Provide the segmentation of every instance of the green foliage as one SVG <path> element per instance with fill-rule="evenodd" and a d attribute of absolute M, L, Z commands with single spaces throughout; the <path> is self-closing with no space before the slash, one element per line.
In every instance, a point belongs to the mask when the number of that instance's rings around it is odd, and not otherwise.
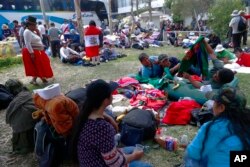
<path fill-rule="evenodd" d="M 162 5 L 166 8 L 171 9 L 173 4 L 173 1 L 175 0 L 164 0 L 164 5 Z"/>
<path fill-rule="evenodd" d="M 2 59 L 0 59 L 0 69 L 3 68 L 9 67 L 16 64 L 22 64 L 22 57 L 18 56 L 19 57 L 9 57 Z"/>
<path fill-rule="evenodd" d="M 229 28 L 228 26 L 231 19 L 231 16 L 230 16 L 233 10 L 237 9 L 238 10 L 244 10 L 244 5 L 242 1 L 243 0 L 216 0 L 215 4 L 209 10 L 210 15 L 209 18 L 208 24 L 211 29 L 224 40 L 225 39 Z"/>
<path fill-rule="evenodd" d="M 188 16 L 194 16 L 194 11 L 195 11 L 197 15 L 207 13 L 210 6 L 213 5 L 214 1 L 215 0 L 176 0 L 172 2 L 171 9 L 174 16 L 179 19 L 176 20 L 183 20 Z M 165 4 L 167 2 L 170 0 L 165 0 Z"/>

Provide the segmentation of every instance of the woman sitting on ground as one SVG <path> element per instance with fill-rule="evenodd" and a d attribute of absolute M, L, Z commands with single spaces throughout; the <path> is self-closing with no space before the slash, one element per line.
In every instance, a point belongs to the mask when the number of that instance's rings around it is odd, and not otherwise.
<path fill-rule="evenodd" d="M 219 90 L 217 94 L 213 94 L 209 92 L 206 96 L 210 99 L 214 100 L 213 111 L 215 118 L 211 121 L 203 124 L 198 133 L 192 142 L 188 146 L 186 152 L 185 167 L 198 167 L 202 166 L 213 167 L 217 166 L 222 167 L 229 167 L 230 161 L 230 151 L 235 151 L 250 150 L 250 114 L 249 110 L 245 108 L 246 106 L 246 99 L 243 93 L 236 89 L 229 87 L 225 87 Z"/>
<path fill-rule="evenodd" d="M 76 122 L 73 130 L 72 139 L 72 151 L 73 159 L 78 162 L 80 167 L 95 167 L 99 166 L 104 167 L 120 167 L 129 165 L 130 166 L 138 166 L 149 167 L 152 165 L 138 161 L 133 161 L 140 159 L 143 155 L 143 151 L 136 150 L 129 152 L 132 154 L 125 154 L 126 149 L 118 149 L 116 146 L 114 137 L 116 133 L 114 126 L 109 121 L 105 120 L 106 115 L 104 115 L 104 111 L 107 106 L 111 104 L 112 100 L 112 91 L 116 88 L 114 88 L 109 84 L 104 81 L 99 79 L 99 80 L 94 81 L 87 86 L 86 95 L 86 100 Z"/>

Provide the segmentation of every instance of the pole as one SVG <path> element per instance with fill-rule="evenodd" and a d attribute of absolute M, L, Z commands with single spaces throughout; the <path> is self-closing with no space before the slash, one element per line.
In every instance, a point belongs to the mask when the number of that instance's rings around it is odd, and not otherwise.
<path fill-rule="evenodd" d="M 111 1 L 113 0 L 108 0 L 108 8 L 109 6 L 108 12 L 109 26 L 111 36 L 113 34 L 113 30 L 112 17 L 112 10 Z"/>
<path fill-rule="evenodd" d="M 195 9 L 194 8 L 194 12 L 197 24 L 199 31 L 199 36 L 200 34 L 200 27 L 197 14 Z"/>
<path fill-rule="evenodd" d="M 80 0 L 74 0 L 75 11 L 76 15 L 77 23 L 77 27 L 80 37 L 80 42 L 83 43 L 84 36 L 83 29 L 83 23 L 81 15 L 80 2 Z"/>
<path fill-rule="evenodd" d="M 39 0 L 41 8 L 41 10 L 43 15 L 43 19 L 45 24 L 47 28 L 49 28 L 49 24 L 48 20 L 46 16 L 44 5 L 44 1 L 43 0 Z"/>

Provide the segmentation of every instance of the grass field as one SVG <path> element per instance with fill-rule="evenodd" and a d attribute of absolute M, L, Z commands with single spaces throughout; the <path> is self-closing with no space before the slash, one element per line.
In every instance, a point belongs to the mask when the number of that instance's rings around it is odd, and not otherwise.
<path fill-rule="evenodd" d="M 132 49 L 124 50 L 119 50 L 119 51 L 128 55 L 128 56 L 117 60 L 106 63 L 102 63 L 100 66 L 92 67 L 86 67 L 66 65 L 61 63 L 57 58 L 51 59 L 52 66 L 54 73 L 54 78 L 48 81 L 55 83 L 60 83 L 63 93 L 65 93 L 72 89 L 83 86 L 91 80 L 100 78 L 107 80 L 115 80 L 123 76 L 136 72 L 140 66 L 140 64 L 137 58 L 140 53 L 144 52 L 150 55 L 157 55 L 164 53 L 181 58 L 184 52 L 184 49 L 170 46 L 166 46 L 158 48 L 152 48 L 141 51 Z M 8 152 L 11 152 L 11 131 L 9 126 L 5 124 L 5 111 L 1 110 L 0 113 L 0 160 L 1 166 L 15 166 L 20 163 L 20 166 L 31 167 L 36 166 L 37 163 L 33 154 L 22 156 L 10 156 Z M 150 162 L 154 167 L 171 167 L 177 164 L 180 164 L 185 150 L 181 149 L 175 152 L 169 152 L 161 148 L 153 148 L 154 143 L 150 142 L 146 142 L 143 144 L 151 146 L 145 155 L 143 160 Z M 28 82 L 32 78 L 25 77 L 23 67 L 21 64 L 5 68 L 0 68 L 0 83 L 2 84 L 10 78 L 19 78 L 28 88 L 33 89 L 43 87 L 40 80 L 41 86 L 35 87 Z M 197 127 L 187 126 L 167 126 L 167 134 L 177 138 L 186 133 L 191 141 L 197 131 Z M 236 74 L 240 81 L 240 87 L 246 94 L 248 101 L 250 101 L 249 90 L 250 81 L 248 75 L 244 74 Z M 10 159 L 15 162 L 10 164 L 9 161 Z M 69 164 L 62 166 L 71 166 Z"/>

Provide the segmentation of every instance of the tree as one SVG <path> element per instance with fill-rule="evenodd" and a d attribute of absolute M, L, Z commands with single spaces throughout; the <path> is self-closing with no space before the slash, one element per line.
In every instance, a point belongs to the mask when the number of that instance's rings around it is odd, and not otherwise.
<path fill-rule="evenodd" d="M 139 13 L 138 14 L 139 7 L 139 0 L 136 0 L 136 14 L 138 17 Z"/>
<path fill-rule="evenodd" d="M 164 6 L 166 8 L 171 9 L 174 2 L 173 1 L 175 0 L 165 0 L 164 3 L 163 7 Z"/>
<path fill-rule="evenodd" d="M 113 21 L 112 23 L 112 18 L 111 14 L 112 16 L 112 11 L 111 0 L 109 0 L 108 3 L 108 7 L 109 7 L 108 11 L 108 15 L 109 23 L 110 34 L 113 34 L 113 23 L 112 25 Z"/>
<path fill-rule="evenodd" d="M 148 7 L 149 15 L 149 20 L 152 21 L 152 3 L 151 5 L 152 0 L 147 0 L 146 2 Z"/>
<path fill-rule="evenodd" d="M 80 4 L 80 0 L 74 0 L 75 11 L 77 20 L 77 27 L 80 37 L 80 41 L 82 44 L 83 40 L 83 23 L 81 13 Z"/>
<path fill-rule="evenodd" d="M 165 0 L 165 4 L 171 5 L 171 8 L 173 15 L 177 15 L 179 19 L 185 20 L 183 19 L 187 16 L 195 16 L 195 11 L 197 15 L 201 15 L 202 18 L 204 14 L 207 13 L 208 10 L 214 2 L 214 0 L 176 0 L 171 2 L 171 0 Z"/>
<path fill-rule="evenodd" d="M 209 9 L 209 14 L 210 12 L 208 24 L 213 31 L 223 39 L 225 39 L 228 31 L 229 30 L 229 26 L 228 26 L 231 19 L 231 16 L 230 16 L 233 10 L 238 9 L 238 10 L 242 10 L 244 9 L 244 5 L 242 1 L 243 0 L 216 0 L 215 5 Z"/>

